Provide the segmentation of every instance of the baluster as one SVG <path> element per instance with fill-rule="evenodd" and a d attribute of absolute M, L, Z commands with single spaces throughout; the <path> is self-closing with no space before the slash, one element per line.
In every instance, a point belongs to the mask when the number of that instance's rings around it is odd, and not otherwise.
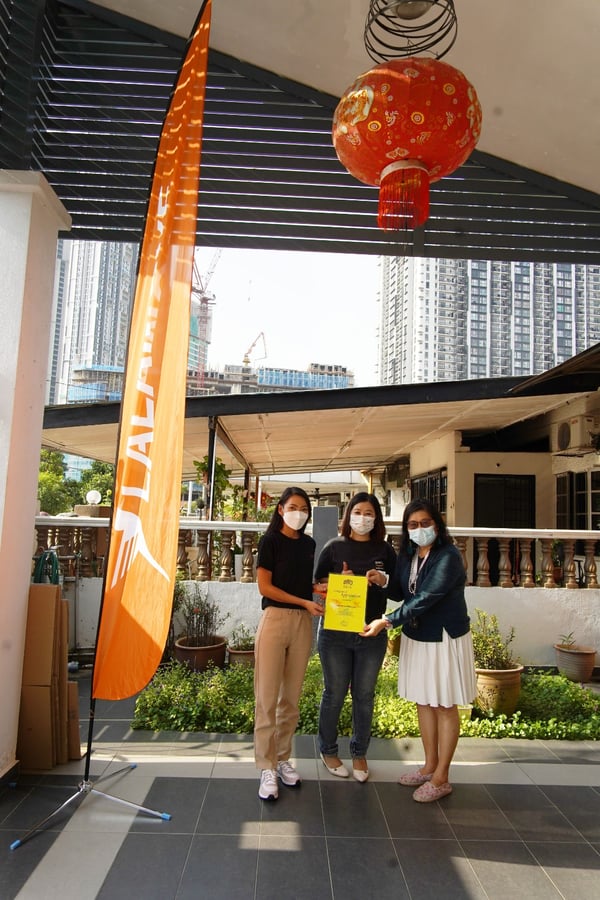
<path fill-rule="evenodd" d="M 221 531 L 221 540 L 222 546 L 221 550 L 220 571 L 219 582 L 230 582 L 234 580 L 233 571 L 234 559 L 235 531 Z"/>
<path fill-rule="evenodd" d="M 531 539 L 523 538 L 519 540 L 521 560 L 520 567 L 520 586 L 524 588 L 532 588 L 536 585 L 533 575 L 533 565 L 531 555 Z"/>
<path fill-rule="evenodd" d="M 503 588 L 513 587 L 513 583 L 511 577 L 511 568 L 509 551 L 510 539 L 505 537 L 498 537 L 499 551 L 499 586 Z"/>
<path fill-rule="evenodd" d="M 465 571 L 466 572 L 468 568 L 467 551 L 467 538 L 464 536 L 457 536 L 459 537 L 453 538 L 454 542 L 459 550 L 461 555 L 462 560 Z"/>
<path fill-rule="evenodd" d="M 571 539 L 562 541 L 564 552 L 564 563 L 565 585 L 566 589 L 577 589 L 579 586 L 576 577 L 576 567 L 574 557 L 574 551 L 575 541 Z"/>
<path fill-rule="evenodd" d="M 596 540 L 594 539 L 587 539 L 584 541 L 585 557 L 584 571 L 585 573 L 585 584 L 586 588 L 596 588 L 600 587 L 597 580 L 597 570 L 594 555 Z"/>
<path fill-rule="evenodd" d="M 491 587 L 489 576 L 488 543 L 488 538 L 477 538 L 478 548 L 477 573 L 476 585 L 480 587 Z"/>
<path fill-rule="evenodd" d="M 253 553 L 254 536 L 252 532 L 243 531 L 242 534 L 242 573 L 240 581 L 244 583 L 250 583 L 254 581 L 253 572 L 253 564 L 254 560 Z"/>
<path fill-rule="evenodd" d="M 50 529 L 46 526 L 37 526 L 37 534 L 36 555 L 39 555 L 50 547 Z"/>
<path fill-rule="evenodd" d="M 542 566 L 543 584 L 544 588 L 556 588 L 557 586 L 554 577 L 554 565 L 552 555 L 552 551 L 553 539 L 545 538 L 541 538 L 542 552 Z"/>
<path fill-rule="evenodd" d="M 80 529 L 81 539 L 80 572 L 81 577 L 92 577 L 93 573 L 92 560 L 93 560 L 92 545 L 92 533 L 94 529 L 90 527 L 85 527 Z"/>
<path fill-rule="evenodd" d="M 187 577 L 191 580 L 197 580 L 198 572 L 198 564 L 199 546 L 186 546 L 185 550 L 187 558 L 186 567 Z"/>
<path fill-rule="evenodd" d="M 209 578 L 209 554 L 208 550 L 209 536 L 209 532 L 205 530 L 198 530 L 197 534 L 198 550 L 198 570 L 197 581 L 207 581 Z"/>
<path fill-rule="evenodd" d="M 188 539 L 189 533 L 186 529 L 180 529 L 178 533 L 177 560 L 176 564 L 177 572 L 183 575 L 187 579 L 189 579 L 189 575 L 187 563 L 188 559 L 186 551 L 186 544 Z"/>

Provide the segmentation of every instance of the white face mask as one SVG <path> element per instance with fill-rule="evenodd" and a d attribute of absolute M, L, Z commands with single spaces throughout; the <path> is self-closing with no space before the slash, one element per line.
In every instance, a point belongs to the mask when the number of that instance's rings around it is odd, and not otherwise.
<path fill-rule="evenodd" d="M 285 524 L 290 528 L 294 530 L 300 530 L 308 519 L 308 514 L 304 512 L 295 510 L 283 512 L 282 518 Z"/>
<path fill-rule="evenodd" d="M 410 540 L 414 542 L 417 546 L 423 547 L 431 545 L 435 541 L 436 535 L 435 525 L 433 525 L 423 529 L 422 527 L 409 531 Z"/>
<path fill-rule="evenodd" d="M 372 531 L 374 527 L 375 521 L 374 517 L 355 514 L 350 514 L 350 527 L 352 531 L 360 535 L 365 535 Z"/>

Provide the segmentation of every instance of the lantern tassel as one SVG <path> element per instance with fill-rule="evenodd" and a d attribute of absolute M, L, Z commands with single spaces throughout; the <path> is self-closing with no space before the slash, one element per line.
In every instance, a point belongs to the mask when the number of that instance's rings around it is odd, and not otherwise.
<path fill-rule="evenodd" d="M 429 215 L 429 176 L 426 167 L 414 160 L 405 160 L 390 164 L 381 172 L 378 213 L 378 226 L 384 230 L 403 230 L 414 229 L 425 223 Z"/>

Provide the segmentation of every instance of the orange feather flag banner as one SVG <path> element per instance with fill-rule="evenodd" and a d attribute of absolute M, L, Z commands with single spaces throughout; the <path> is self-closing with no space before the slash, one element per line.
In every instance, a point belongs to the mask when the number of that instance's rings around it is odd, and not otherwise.
<path fill-rule="evenodd" d="M 93 698 L 119 700 L 132 695 L 149 683 L 161 659 L 170 623 L 178 541 L 192 269 L 196 232 L 204 104 L 208 58 L 211 0 L 205 0 L 191 34 L 162 128 L 151 187 L 139 265 L 129 341 L 127 368 L 122 405 L 111 531 L 94 666 L 92 693 Z"/>

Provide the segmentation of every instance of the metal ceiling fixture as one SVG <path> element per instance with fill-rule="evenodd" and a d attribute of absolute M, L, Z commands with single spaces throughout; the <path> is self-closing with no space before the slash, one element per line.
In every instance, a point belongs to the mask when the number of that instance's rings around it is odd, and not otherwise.
<path fill-rule="evenodd" d="M 426 55 L 440 59 L 448 52 L 455 42 L 457 33 L 457 19 L 453 0 L 390 0 L 370 0 L 370 6 L 365 25 L 364 38 L 365 48 L 369 56 L 377 62 L 384 62 L 393 58 Z"/>

